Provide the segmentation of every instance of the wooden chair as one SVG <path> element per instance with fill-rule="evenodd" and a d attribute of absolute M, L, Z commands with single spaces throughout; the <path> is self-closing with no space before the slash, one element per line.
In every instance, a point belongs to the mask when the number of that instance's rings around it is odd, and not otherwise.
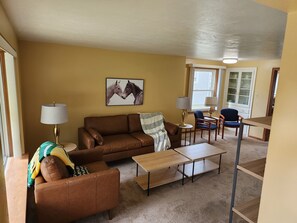
<path fill-rule="evenodd" d="M 235 128 L 236 128 L 235 135 L 236 137 L 237 135 L 238 129 L 240 126 L 240 120 L 243 119 L 239 114 L 238 116 L 238 111 L 235 109 L 229 108 L 225 108 L 221 110 L 219 120 L 219 129 L 218 134 L 220 134 L 220 130 L 222 126 L 222 140 L 224 137 L 224 127 Z"/>
<path fill-rule="evenodd" d="M 210 138 L 211 130 L 214 130 L 215 132 L 215 142 L 217 139 L 218 121 L 218 120 L 208 116 L 204 116 L 202 111 L 197 110 L 197 111 L 194 112 L 195 120 L 194 140 L 194 144 L 195 142 L 196 136 L 196 132 L 197 130 L 201 130 L 201 137 L 202 139 L 203 132 L 204 130 L 208 131 L 208 142 L 210 145 Z"/>

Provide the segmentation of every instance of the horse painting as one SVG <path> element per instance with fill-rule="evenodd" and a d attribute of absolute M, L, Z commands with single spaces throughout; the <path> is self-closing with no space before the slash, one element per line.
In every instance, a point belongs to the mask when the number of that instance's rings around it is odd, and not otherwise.
<path fill-rule="evenodd" d="M 122 90 L 119 84 L 120 82 L 121 81 L 116 81 L 116 82 L 108 87 L 106 91 L 106 104 L 108 105 L 110 102 L 110 98 L 115 94 L 119 95 L 121 98 Z"/>
<path fill-rule="evenodd" d="M 141 88 L 134 83 L 133 83 L 128 80 L 128 81 L 122 94 L 121 95 L 122 98 L 125 99 L 132 93 L 134 97 L 134 105 L 142 105 L 143 103 L 143 90 L 141 90 Z"/>

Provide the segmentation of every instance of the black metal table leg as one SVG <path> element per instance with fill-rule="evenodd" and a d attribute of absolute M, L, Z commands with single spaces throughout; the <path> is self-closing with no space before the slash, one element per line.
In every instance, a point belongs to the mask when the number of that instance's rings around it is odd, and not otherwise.
<path fill-rule="evenodd" d="M 220 174 L 221 170 L 221 164 L 222 154 L 220 154 L 219 163 L 218 174 Z"/>
<path fill-rule="evenodd" d="M 185 170 L 185 164 L 184 162 L 183 167 L 182 180 L 182 185 L 184 185 L 184 176 L 185 172 L 184 174 Z"/>
<path fill-rule="evenodd" d="M 138 163 L 136 163 L 136 176 L 138 176 Z"/>
<path fill-rule="evenodd" d="M 192 184 L 194 181 L 194 175 L 195 165 L 195 161 L 193 161 L 192 172 Z"/>
<path fill-rule="evenodd" d="M 148 185 L 147 192 L 147 196 L 149 196 L 150 190 L 150 172 L 148 172 Z"/>

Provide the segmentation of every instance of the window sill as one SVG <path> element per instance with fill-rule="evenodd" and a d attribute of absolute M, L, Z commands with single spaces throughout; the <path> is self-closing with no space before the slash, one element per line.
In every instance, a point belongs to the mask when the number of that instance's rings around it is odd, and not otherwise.
<path fill-rule="evenodd" d="M 20 223 L 26 223 L 26 217 L 27 195 L 27 175 L 28 159 L 28 155 L 25 155 L 21 158 L 14 158 L 12 157 L 7 159 L 5 174 L 6 189 L 7 197 L 7 202 L 9 218 L 9 222 Z"/>
<path fill-rule="evenodd" d="M 194 112 L 198 110 L 204 112 L 208 112 L 209 110 L 209 108 L 200 108 L 202 109 L 197 108 L 195 109 L 193 109 L 189 111 Z"/>

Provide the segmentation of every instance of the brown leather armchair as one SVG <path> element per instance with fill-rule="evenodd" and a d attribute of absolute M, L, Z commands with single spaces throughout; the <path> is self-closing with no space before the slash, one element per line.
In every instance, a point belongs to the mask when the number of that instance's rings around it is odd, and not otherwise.
<path fill-rule="evenodd" d="M 120 184 L 120 173 L 118 169 L 113 168 L 111 169 L 101 160 L 102 156 L 102 151 L 93 149 L 95 150 L 87 150 L 73 151 L 69 153 L 70 159 L 77 165 L 82 165 L 87 167 L 89 174 L 75 177 L 70 177 L 50 182 L 46 182 L 41 175 L 36 178 L 35 183 L 35 200 L 37 211 L 38 222 L 46 223 L 59 222 L 64 223 L 69 222 L 104 211 L 108 211 L 109 217 L 111 220 L 111 215 L 110 210 L 114 208 L 119 204 Z"/>

